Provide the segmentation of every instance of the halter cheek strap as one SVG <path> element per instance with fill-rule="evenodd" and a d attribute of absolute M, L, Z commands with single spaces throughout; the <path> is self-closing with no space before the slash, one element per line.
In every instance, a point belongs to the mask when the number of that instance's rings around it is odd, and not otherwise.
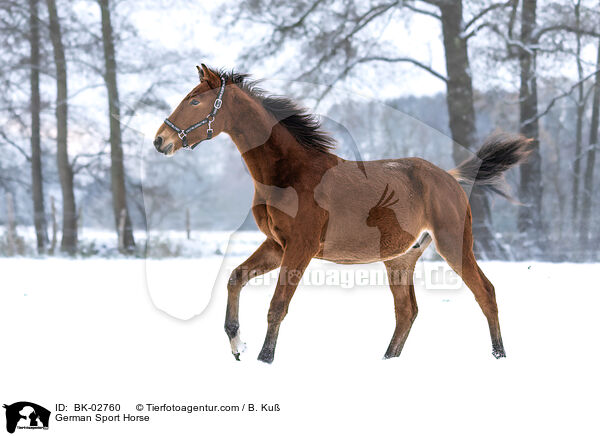
<path fill-rule="evenodd" d="M 182 143 L 182 148 L 193 150 L 203 139 L 190 146 L 187 139 L 187 135 L 192 131 L 205 124 L 208 124 L 207 135 L 206 140 L 210 140 L 213 134 L 213 130 L 211 126 L 217 113 L 222 105 L 222 98 L 224 94 L 226 82 L 225 76 L 221 76 L 221 85 L 217 97 L 214 102 L 213 107 L 210 113 L 207 117 L 185 129 L 181 129 L 178 127 L 171 121 L 167 117 L 164 121 L 165 124 L 176 132 Z"/>

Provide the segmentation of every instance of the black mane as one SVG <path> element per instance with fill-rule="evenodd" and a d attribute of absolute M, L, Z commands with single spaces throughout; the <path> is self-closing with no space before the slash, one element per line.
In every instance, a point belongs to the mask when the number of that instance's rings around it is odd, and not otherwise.
<path fill-rule="evenodd" d="M 215 73 L 226 78 L 259 102 L 268 111 L 289 131 L 300 144 L 306 148 L 315 150 L 326 153 L 335 147 L 335 140 L 326 133 L 321 130 L 321 124 L 319 119 L 315 115 L 308 112 L 307 109 L 299 106 L 293 101 L 287 97 L 270 95 L 258 86 L 259 81 L 249 79 L 249 75 L 235 72 L 216 71 Z"/>

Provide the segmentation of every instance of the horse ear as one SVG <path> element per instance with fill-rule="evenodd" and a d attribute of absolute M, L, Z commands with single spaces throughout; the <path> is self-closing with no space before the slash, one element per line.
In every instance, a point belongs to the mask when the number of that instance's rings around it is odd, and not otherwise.
<path fill-rule="evenodd" d="M 204 73 L 201 67 L 197 65 L 196 66 L 200 82 L 202 81 L 204 77 Z"/>
<path fill-rule="evenodd" d="M 201 64 L 201 67 L 199 68 L 200 82 L 206 81 L 211 88 L 218 88 L 220 85 L 220 78 L 211 70 L 204 64 Z"/>

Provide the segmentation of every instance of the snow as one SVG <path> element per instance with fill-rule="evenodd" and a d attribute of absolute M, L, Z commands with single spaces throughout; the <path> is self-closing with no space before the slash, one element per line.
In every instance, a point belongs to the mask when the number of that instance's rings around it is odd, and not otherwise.
<path fill-rule="evenodd" d="M 494 360 L 486 322 L 469 290 L 456 283 L 441 262 L 420 263 L 422 277 L 439 271 L 450 289 L 431 289 L 424 278 L 417 286 L 419 313 L 400 359 L 381 360 L 394 328 L 392 295 L 383 284 L 368 285 L 359 280 L 352 286 L 329 286 L 317 280 L 299 286 L 282 326 L 274 364 L 270 366 L 256 361 L 266 330 L 266 315 L 274 283 L 252 282 L 242 293 L 240 319 L 242 340 L 249 346 L 240 363 L 234 360 L 223 328 L 228 270 L 244 259 L 235 255 L 222 264 L 222 257 L 159 260 L 127 259 L 0 259 L 3 286 L 0 295 L 0 326 L 3 332 L 4 354 L 0 370 L 3 403 L 24 400 L 45 404 L 84 402 L 120 402 L 124 411 L 135 413 L 136 403 L 216 404 L 279 403 L 280 412 L 151 413 L 149 423 L 130 423 L 135 433 L 154 434 L 313 434 L 361 434 L 398 433 L 414 435 L 587 434 L 597 427 L 600 352 L 596 342 L 600 327 L 597 264 L 565 264 L 482 262 L 481 267 L 495 285 L 507 358 Z M 59 435 L 122 433 L 123 423 L 90 424 L 52 421 L 49 429 Z M 342 266 L 314 260 L 306 274 L 314 278 L 321 271 L 336 271 L 337 277 L 358 277 L 359 271 L 382 271 L 382 265 Z"/>

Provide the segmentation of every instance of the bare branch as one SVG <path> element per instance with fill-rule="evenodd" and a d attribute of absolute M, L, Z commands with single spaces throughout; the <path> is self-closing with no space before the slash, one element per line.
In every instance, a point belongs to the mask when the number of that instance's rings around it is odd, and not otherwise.
<path fill-rule="evenodd" d="M 600 70 L 597 70 L 584 77 L 580 80 L 572 85 L 568 90 L 552 99 L 547 106 L 544 111 L 540 112 L 535 116 L 529 119 L 525 120 L 521 123 L 522 126 L 530 124 L 538 120 L 547 114 L 558 100 L 568 96 L 584 82 L 595 75 L 600 73 Z"/>
<path fill-rule="evenodd" d="M 600 37 L 600 32 L 594 29 L 577 28 L 579 27 L 563 23 L 553 25 L 538 29 L 533 33 L 531 38 L 532 42 L 537 43 L 543 35 L 549 32 L 558 31 L 563 31 L 596 37 Z"/>
<path fill-rule="evenodd" d="M 477 26 L 477 27 L 467 34 L 463 32 L 460 37 L 464 40 L 468 40 L 469 39 L 475 35 L 481 30 L 487 27 L 492 28 L 493 28 L 493 24 L 489 22 L 484 22 Z"/>
<path fill-rule="evenodd" d="M 320 59 L 315 66 L 311 68 L 308 72 L 304 72 L 294 79 L 296 80 L 301 80 L 304 76 L 312 74 L 320 68 L 336 51 L 340 47 L 374 19 L 383 14 L 393 7 L 399 5 L 399 0 L 388 4 L 380 5 L 371 9 L 356 19 L 356 26 L 329 50 L 327 54 L 322 55 Z"/>
<path fill-rule="evenodd" d="M 498 3 L 493 3 L 476 14 L 467 22 L 463 28 L 463 32 L 466 32 L 469 28 L 471 26 L 477 21 L 488 13 L 496 9 L 505 7 L 510 6 L 513 2 L 513 0 L 509 0 L 504 2 Z"/>
<path fill-rule="evenodd" d="M 432 11 L 427 10 L 419 8 L 407 2 L 403 2 L 401 6 L 417 13 L 429 16 L 439 20 L 441 20 L 441 16 Z"/>
<path fill-rule="evenodd" d="M 23 155 L 27 161 L 31 161 L 31 158 L 24 149 L 13 141 L 6 135 L 4 131 L 0 130 L 0 135 L 4 140 L 6 143 L 13 147 Z"/>
<path fill-rule="evenodd" d="M 284 32 L 294 28 L 302 25 L 306 19 L 324 0 L 316 0 L 310 8 L 295 22 L 287 25 L 281 26 L 277 26 L 273 31 Z"/>
<path fill-rule="evenodd" d="M 428 72 L 446 83 L 448 79 L 428 66 L 414 59 L 405 57 L 393 58 L 381 56 L 369 56 L 356 60 L 345 67 L 340 74 L 337 75 L 335 79 L 328 84 L 324 92 L 322 92 L 316 100 L 316 108 L 324 98 L 333 89 L 333 85 L 347 76 L 350 71 L 359 64 L 363 63 L 381 61 L 381 62 L 398 63 L 403 62 L 410 63 Z"/>
<path fill-rule="evenodd" d="M 101 151 L 97 153 L 84 153 L 76 155 L 72 161 L 71 164 L 73 174 L 77 174 L 81 171 L 85 169 L 89 169 L 91 166 L 96 164 L 101 158 L 110 154 L 109 152 L 105 151 Z M 76 164 L 79 157 L 87 158 L 91 159 L 87 163 L 81 164 Z"/>
<path fill-rule="evenodd" d="M 367 62 L 378 61 L 392 63 L 402 63 L 400 62 L 410 63 L 426 71 L 441 80 L 447 82 L 448 80 L 445 76 L 434 70 L 430 67 L 421 62 L 411 58 L 403 57 L 394 57 L 374 56 L 370 56 L 359 59 L 356 63 L 363 63 Z"/>
<path fill-rule="evenodd" d="M 98 84 L 93 84 L 85 86 L 73 92 L 68 96 L 68 100 L 71 100 L 78 95 L 82 93 L 91 89 L 97 89 L 95 88 L 105 87 L 104 83 L 96 83 Z"/>
<path fill-rule="evenodd" d="M 480 27 L 484 25 L 494 31 L 497 35 L 503 39 L 508 48 L 514 47 L 520 49 L 532 56 L 534 48 L 525 45 L 522 41 L 517 39 L 513 39 L 510 35 L 508 36 L 503 33 L 495 23 L 486 22 L 481 24 Z"/>

